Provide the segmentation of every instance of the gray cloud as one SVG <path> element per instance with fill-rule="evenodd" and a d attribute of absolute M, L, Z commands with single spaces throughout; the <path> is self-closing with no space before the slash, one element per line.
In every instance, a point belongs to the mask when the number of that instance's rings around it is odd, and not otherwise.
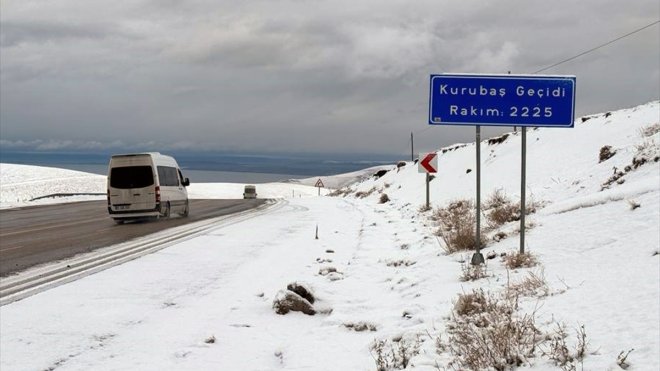
<path fill-rule="evenodd" d="M 355 1 L 242 1 L 218 3 L 214 1 L 147 1 L 118 6 L 116 2 L 50 1 L 25 0 L 19 3 L 3 3 L 1 38 L 0 130 L 3 148 L 13 148 L 11 142 L 39 148 L 119 149 L 153 145 L 176 149 L 263 151 L 367 152 L 406 153 L 411 130 L 420 134 L 416 141 L 420 149 L 432 149 L 458 141 L 473 141 L 473 128 L 427 128 L 428 78 L 430 73 L 453 72 L 492 73 L 530 73 L 658 19 L 660 5 L 655 1 L 624 2 L 587 0 L 534 3 L 519 1 L 446 3 L 435 1 L 397 2 Z M 658 25 L 617 43 L 546 72 L 550 74 L 576 74 L 578 81 L 577 114 L 610 110 L 659 99 Z"/>

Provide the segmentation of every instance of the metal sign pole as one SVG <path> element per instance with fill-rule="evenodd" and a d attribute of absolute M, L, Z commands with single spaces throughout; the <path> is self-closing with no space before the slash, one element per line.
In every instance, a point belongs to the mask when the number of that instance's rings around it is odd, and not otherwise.
<path fill-rule="evenodd" d="M 426 209 L 430 209 L 430 175 L 427 171 L 426 176 Z"/>
<path fill-rule="evenodd" d="M 476 197 L 476 233 L 475 237 L 476 245 L 476 250 L 472 257 L 471 262 L 472 265 L 479 265 L 484 263 L 484 258 L 480 251 L 480 214 L 481 206 L 480 208 L 481 175 L 480 147 L 481 139 L 480 126 L 476 125 L 476 130 Z"/>
<path fill-rule="evenodd" d="M 522 137 L 521 152 L 521 201 L 520 234 L 520 254 L 525 254 L 525 225 L 526 203 L 526 127 L 522 127 L 521 130 Z"/>

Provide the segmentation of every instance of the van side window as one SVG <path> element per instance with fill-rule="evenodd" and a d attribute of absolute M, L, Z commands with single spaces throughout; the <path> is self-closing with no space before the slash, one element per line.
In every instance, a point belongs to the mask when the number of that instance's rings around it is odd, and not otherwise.
<path fill-rule="evenodd" d="M 177 169 L 173 167 L 162 166 L 158 166 L 157 168 L 161 187 L 162 186 L 179 186 L 179 181 L 177 171 Z"/>
<path fill-rule="evenodd" d="M 154 179 L 151 166 L 129 166 L 127 167 L 116 167 L 111 169 L 110 178 L 110 186 L 114 188 L 121 189 L 144 188 L 154 184 Z"/>

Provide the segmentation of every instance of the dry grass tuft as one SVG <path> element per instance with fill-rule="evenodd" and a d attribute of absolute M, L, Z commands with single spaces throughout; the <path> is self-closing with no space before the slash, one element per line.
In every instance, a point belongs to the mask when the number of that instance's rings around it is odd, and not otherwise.
<path fill-rule="evenodd" d="M 617 152 L 616 150 L 613 150 L 612 146 L 606 145 L 602 147 L 601 148 L 599 152 L 599 163 L 603 162 L 614 156 Z"/>
<path fill-rule="evenodd" d="M 528 359 L 534 356 L 535 349 L 543 339 L 534 322 L 534 314 L 518 316 L 516 312 L 518 304 L 516 300 L 498 298 L 492 295 L 482 295 L 478 292 L 473 299 L 465 299 L 465 308 L 472 308 L 460 314 L 456 311 L 448 327 L 449 337 L 447 346 L 455 359 L 449 365 L 455 369 L 486 370 L 485 369 L 505 370 L 513 368 L 529 363 Z"/>
<path fill-rule="evenodd" d="M 550 359 L 557 366 L 564 371 L 576 371 L 578 363 L 582 364 L 583 360 L 587 353 L 588 342 L 584 325 L 581 325 L 576 331 L 577 337 L 574 350 L 569 349 L 566 340 L 568 336 L 566 332 L 566 326 L 562 323 L 557 323 L 557 327 L 553 333 L 549 335 L 548 343 L 544 348 L 542 354 Z"/>
<path fill-rule="evenodd" d="M 476 281 L 480 279 L 488 277 L 487 268 L 485 264 L 476 265 L 472 265 L 466 261 L 461 264 L 461 271 L 460 280 L 464 282 L 472 281 Z"/>
<path fill-rule="evenodd" d="M 421 340 L 419 336 L 415 338 L 400 338 L 396 340 L 375 340 L 371 347 L 371 353 L 376 363 L 376 367 L 377 371 L 390 371 L 396 369 L 406 369 L 410 363 L 411 359 L 420 352 Z"/>
<path fill-rule="evenodd" d="M 645 137 L 650 137 L 660 132 L 660 122 L 652 124 L 651 124 L 647 126 L 640 129 L 640 136 Z"/>
<path fill-rule="evenodd" d="M 365 198 L 369 196 L 375 192 L 376 191 L 376 187 L 373 187 L 367 191 L 359 191 L 355 193 L 355 196 L 358 198 Z"/>
<path fill-rule="evenodd" d="M 329 193 L 328 196 L 333 197 L 344 197 L 347 195 L 352 193 L 353 191 L 349 188 L 340 188 L 342 189 L 337 189 Z"/>
<path fill-rule="evenodd" d="M 386 193 L 382 193 L 379 199 L 379 203 L 382 204 L 389 202 L 390 200 L 387 194 Z"/>
<path fill-rule="evenodd" d="M 494 309 L 489 307 L 495 304 L 496 302 L 493 298 L 486 295 L 482 289 L 474 290 L 470 293 L 466 294 L 460 294 L 454 306 L 454 312 L 460 316 L 469 316 L 479 314 Z"/>
<path fill-rule="evenodd" d="M 511 270 L 521 268 L 528 268 L 536 266 L 538 263 L 536 256 L 530 253 L 526 253 L 522 254 L 518 253 L 511 253 L 513 254 L 508 254 L 503 257 L 503 260 L 506 268 Z"/>
<path fill-rule="evenodd" d="M 495 229 L 507 223 L 520 220 L 521 216 L 521 206 L 520 202 L 514 203 L 501 189 L 497 189 L 483 204 L 483 209 L 486 213 L 486 217 L 491 229 Z M 541 204 L 529 199 L 525 204 L 526 214 L 527 215 L 535 213 Z"/>
<path fill-rule="evenodd" d="M 353 322 L 347 322 L 342 325 L 348 329 L 358 332 L 362 332 L 367 331 L 373 332 L 377 331 L 377 327 L 375 324 L 368 322 L 362 321 L 360 321 L 355 323 Z"/>
<path fill-rule="evenodd" d="M 392 260 L 387 262 L 386 265 L 389 267 L 407 267 L 416 264 L 416 261 L 413 261 L 405 259 L 402 259 L 398 260 Z"/>
<path fill-rule="evenodd" d="M 625 352 L 626 351 L 621 351 L 617 358 L 616 362 L 619 367 L 624 370 L 627 370 L 630 366 L 631 365 L 627 362 L 627 358 L 634 349 L 630 349 L 629 351 Z"/>
<path fill-rule="evenodd" d="M 512 284 L 508 284 L 504 294 L 508 297 L 547 297 L 550 293 L 550 289 L 545 279 L 543 271 L 538 272 L 540 273 L 529 272 L 525 278 L 518 282 Z"/>
<path fill-rule="evenodd" d="M 440 225 L 435 234 L 442 238 L 446 245 L 445 250 L 449 254 L 461 251 L 466 251 L 475 249 L 476 245 L 475 231 L 476 221 L 474 203 L 468 200 L 460 200 L 450 203 L 447 207 L 438 209 L 434 213 L 433 218 L 438 221 Z M 481 237 L 482 245 L 485 240 L 483 233 Z"/>

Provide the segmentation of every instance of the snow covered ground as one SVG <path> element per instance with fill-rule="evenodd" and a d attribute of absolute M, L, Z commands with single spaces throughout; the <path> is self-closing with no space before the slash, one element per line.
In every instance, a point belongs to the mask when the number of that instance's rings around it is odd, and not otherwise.
<path fill-rule="evenodd" d="M 616 356 L 633 348 L 626 361 L 632 370 L 660 370 L 660 170 L 657 159 L 660 154 L 660 104 L 654 102 L 634 108 L 595 115 L 571 129 L 541 129 L 528 131 L 527 195 L 541 207 L 531 215 L 526 247 L 541 263 L 535 268 L 507 271 L 499 258 L 487 261 L 487 278 L 465 282 L 459 280 L 470 253 L 445 254 L 445 242 L 434 235 L 437 225 L 429 211 L 420 211 L 425 195 L 424 177 L 411 162 L 380 177 L 361 178 L 336 197 L 316 197 L 317 188 L 299 184 L 258 185 L 259 195 L 280 199 L 271 210 L 239 223 L 220 227 L 200 236 L 144 257 L 0 308 L 0 368 L 4 370 L 110 370 L 129 369 L 152 370 L 375 370 L 378 356 L 373 343 L 413 347 L 408 369 L 435 370 L 448 368 L 453 356 L 447 349 L 452 312 L 458 296 L 478 288 L 498 293 L 533 272 L 545 276 L 549 294 L 520 298 L 520 313 L 534 314 L 536 326 L 544 333 L 552 333 L 558 322 L 567 325 L 566 343 L 572 350 L 576 343 L 575 330 L 584 326 L 588 342 L 586 356 L 575 366 L 585 370 L 620 370 Z M 439 150 L 439 172 L 431 183 L 431 200 L 434 207 L 445 207 L 450 201 L 475 198 L 474 143 Z M 519 198 L 520 135 L 510 134 L 501 144 L 482 142 L 482 200 L 497 190 L 514 199 Z M 1 165 L 2 206 L 25 205 L 23 194 L 39 194 L 44 181 L 68 184 L 104 191 L 103 179 L 77 174 L 53 177 L 41 169 L 14 171 L 14 165 Z M 303 282 L 315 291 L 317 315 L 311 316 L 296 312 L 278 316 L 272 308 L 273 299 L 291 282 Z M 518 237 L 515 221 L 489 233 L 484 253 L 517 251 Z M 190 186 L 191 196 L 225 198 L 241 191 L 241 185 L 202 184 Z M 532 370 L 560 369 L 543 352 L 547 345 L 520 366 Z M 600 162 L 601 149 L 608 144 L 615 156 Z M 507 233 L 505 238 L 492 239 L 495 232 Z M 385 193 L 390 201 L 379 203 Z"/>

